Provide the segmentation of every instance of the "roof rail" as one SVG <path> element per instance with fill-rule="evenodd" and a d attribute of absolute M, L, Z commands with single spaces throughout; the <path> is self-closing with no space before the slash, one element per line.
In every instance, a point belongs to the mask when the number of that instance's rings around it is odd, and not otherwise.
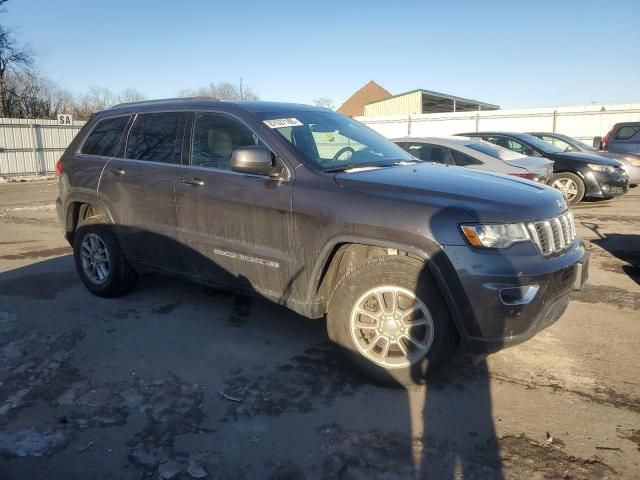
<path fill-rule="evenodd" d="M 199 100 L 203 100 L 220 101 L 219 99 L 214 97 L 200 96 L 193 96 L 189 97 L 179 97 L 162 99 L 146 100 L 131 102 L 118 103 L 110 107 L 111 109 L 116 108 L 128 106 L 143 105 L 150 105 L 162 103 L 180 101 Z"/>

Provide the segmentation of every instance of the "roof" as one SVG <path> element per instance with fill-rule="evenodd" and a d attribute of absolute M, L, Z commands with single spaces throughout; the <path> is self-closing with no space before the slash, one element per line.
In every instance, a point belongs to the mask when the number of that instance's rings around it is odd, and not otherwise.
<path fill-rule="evenodd" d="M 364 115 L 364 106 L 365 104 L 391 97 L 391 93 L 372 80 L 368 82 L 368 83 L 358 90 L 345 101 L 337 110 L 338 112 L 352 117 Z"/>
<path fill-rule="evenodd" d="M 276 113 L 280 112 L 284 113 L 294 111 L 321 111 L 325 112 L 330 110 L 324 108 L 301 104 L 279 102 L 257 101 L 221 101 L 214 98 L 206 97 L 182 97 L 176 98 L 160 99 L 118 104 L 113 106 L 110 110 L 128 110 L 147 106 L 152 107 L 163 108 L 170 107 L 175 108 L 184 107 L 199 108 L 206 107 L 210 108 L 218 106 L 227 106 L 231 105 L 251 112 L 272 112 Z"/>
<path fill-rule="evenodd" d="M 471 143 L 484 143 L 481 139 L 466 137 L 458 136 L 436 137 L 409 137 L 395 138 L 390 141 L 395 143 L 402 142 L 429 143 L 436 143 L 443 145 L 454 145 L 463 146 L 467 145 Z"/>
<path fill-rule="evenodd" d="M 454 99 L 456 106 L 456 111 L 474 111 L 479 109 L 486 110 L 497 110 L 501 108 L 497 105 L 488 103 L 433 91 L 422 89 L 416 89 L 381 99 L 367 102 L 367 105 L 378 103 L 390 99 L 412 94 L 418 92 L 422 92 L 423 113 L 451 112 Z"/>

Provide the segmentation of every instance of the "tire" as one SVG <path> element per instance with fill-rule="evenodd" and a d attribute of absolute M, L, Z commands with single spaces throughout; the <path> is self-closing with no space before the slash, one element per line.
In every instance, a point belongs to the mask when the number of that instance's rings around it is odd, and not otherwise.
<path fill-rule="evenodd" d="M 97 296 L 109 298 L 119 297 L 131 291 L 137 280 L 137 274 L 128 262 L 106 218 L 102 216 L 95 216 L 84 219 L 80 222 L 74 234 L 73 242 L 74 260 L 77 272 L 87 289 Z M 96 268 L 97 263 L 105 267 L 106 258 L 106 268 Z M 92 257 L 91 249 L 96 253 Z M 90 263 L 94 262 L 93 269 Z"/>
<path fill-rule="evenodd" d="M 428 377 L 442 367 L 455 352 L 458 341 L 458 335 L 450 317 L 449 311 L 435 280 L 424 263 L 406 256 L 382 256 L 371 259 L 342 278 L 335 288 L 329 303 L 327 318 L 328 335 L 354 367 L 377 384 L 404 386 L 425 383 Z M 372 312 L 376 315 L 390 314 L 394 298 L 399 298 L 396 304 L 398 317 L 414 308 L 413 319 L 406 313 L 404 318 L 392 320 L 388 315 L 383 323 L 359 312 Z M 408 336 L 416 337 L 426 349 L 421 350 L 416 343 L 408 342 Z M 386 309 L 380 311 L 379 292 Z M 414 327 L 407 327 L 407 323 L 414 323 Z M 389 353 L 384 356 L 385 348 Z M 400 342 L 405 346 L 402 350 Z M 397 291 L 397 297 L 392 294 Z M 371 353 L 365 353 L 368 348 Z"/>
<path fill-rule="evenodd" d="M 585 185 L 582 179 L 578 175 L 568 172 L 564 172 L 553 175 L 549 181 L 549 185 L 561 191 L 571 206 L 578 204 L 584 198 L 585 190 Z M 571 187 L 571 194 L 567 193 Z"/>

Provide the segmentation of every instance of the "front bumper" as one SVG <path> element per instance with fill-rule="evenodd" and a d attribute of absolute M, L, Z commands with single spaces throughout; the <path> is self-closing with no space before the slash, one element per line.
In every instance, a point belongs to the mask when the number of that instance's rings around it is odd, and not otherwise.
<path fill-rule="evenodd" d="M 570 250 L 556 257 L 542 258 L 533 244 L 518 244 L 505 251 L 483 251 L 466 247 L 446 247 L 445 252 L 458 273 L 465 298 L 458 303 L 471 307 L 461 312 L 463 317 L 463 344 L 470 353 L 490 353 L 528 340 L 541 330 L 551 325 L 561 317 L 567 307 L 571 291 L 582 287 L 588 277 L 589 253 L 578 238 Z"/>
<path fill-rule="evenodd" d="M 589 171 L 584 174 L 585 192 L 585 197 L 590 198 L 606 198 L 618 196 L 627 193 L 629 186 L 629 178 L 626 174 L 614 173 L 609 173 Z"/>

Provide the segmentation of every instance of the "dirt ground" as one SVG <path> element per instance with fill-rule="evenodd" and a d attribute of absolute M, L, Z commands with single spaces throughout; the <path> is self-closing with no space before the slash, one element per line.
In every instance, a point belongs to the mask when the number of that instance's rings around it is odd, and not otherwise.
<path fill-rule="evenodd" d="M 132 294 L 117 300 L 98 299 L 82 286 L 74 270 L 72 258 L 54 216 L 55 181 L 0 184 L 0 479 L 120 479 L 155 478 L 277 479 L 534 478 L 640 478 L 640 187 L 618 200 L 586 203 L 574 209 L 580 234 L 591 241 L 591 277 L 559 322 L 523 345 L 502 351 L 475 365 L 462 355 L 427 388 L 396 390 L 368 385 L 341 365 L 325 333 L 323 322 L 307 320 L 264 300 L 246 298 L 157 275 L 145 276 Z"/>

